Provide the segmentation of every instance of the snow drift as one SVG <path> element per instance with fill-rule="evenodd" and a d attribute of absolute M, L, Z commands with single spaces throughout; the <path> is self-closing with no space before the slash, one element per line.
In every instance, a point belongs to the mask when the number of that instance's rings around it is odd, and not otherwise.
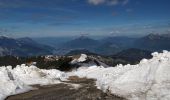
<path fill-rule="evenodd" d="M 165 51 L 162 53 L 153 53 L 153 58 L 149 60 L 145 59 L 142 60 L 139 64 L 135 65 L 128 65 L 122 66 L 124 65 L 119 65 L 115 67 L 106 68 L 95 66 L 94 66 L 87 68 L 86 67 L 80 68 L 76 71 L 68 74 L 72 75 L 76 75 L 82 77 L 93 78 L 97 79 L 96 85 L 97 85 L 100 90 L 101 88 L 104 92 L 109 91 L 113 94 L 121 96 L 126 98 L 130 100 L 170 100 L 170 52 Z"/>
<path fill-rule="evenodd" d="M 31 67 L 25 66 L 24 64 L 20 66 L 19 65 L 14 68 L 13 70 L 11 66 L 4 67 L 0 67 L 0 78 L 1 76 L 0 85 L 0 100 L 2 100 L 6 98 L 7 96 L 24 92 L 34 89 L 29 85 L 33 85 L 40 84 L 40 85 L 55 84 L 60 83 L 59 79 L 65 76 L 62 75 L 64 75 L 63 72 L 61 72 L 57 70 L 48 70 L 40 69 L 34 66 L 29 66 Z"/>

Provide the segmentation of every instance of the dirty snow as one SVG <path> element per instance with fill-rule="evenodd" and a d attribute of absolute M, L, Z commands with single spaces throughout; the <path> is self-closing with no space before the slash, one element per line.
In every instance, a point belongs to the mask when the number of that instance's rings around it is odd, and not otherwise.
<path fill-rule="evenodd" d="M 170 100 L 170 52 L 165 51 L 162 53 L 153 53 L 153 58 L 149 60 L 145 59 L 142 60 L 139 64 L 135 65 L 128 65 L 122 66 L 124 65 L 119 65 L 115 67 L 105 68 L 94 66 L 87 68 L 86 67 L 80 68 L 76 71 L 72 73 L 68 73 L 71 75 L 76 75 L 82 77 L 93 78 L 97 79 L 96 85 L 97 85 L 100 90 L 101 88 L 104 92 L 109 91 L 114 94 L 117 95 L 124 97 L 130 100 Z"/>
<path fill-rule="evenodd" d="M 126 66 L 121 65 L 121 64 L 114 67 L 111 67 L 105 68 L 101 66 L 93 66 L 89 67 L 83 66 L 77 70 L 72 72 L 67 73 L 61 72 L 55 69 L 51 70 L 40 69 L 34 66 L 30 66 L 30 67 L 24 65 L 18 66 L 17 67 L 13 69 L 9 66 L 5 67 L 0 67 L 0 75 L 1 79 L 0 84 L 0 100 L 2 100 L 6 97 L 10 95 L 23 92 L 28 91 L 31 89 L 30 85 L 41 84 L 39 85 L 55 84 L 60 83 L 59 79 L 60 80 L 66 79 L 69 76 L 74 76 L 76 75 L 80 77 L 94 78 L 97 79 L 96 84 L 98 88 L 104 91 L 104 92 L 109 91 L 113 94 L 126 98 L 130 100 L 170 100 L 170 52 L 166 51 L 162 52 L 164 53 L 158 53 L 156 52 L 152 54 L 153 58 L 149 60 L 145 59 L 141 60 L 140 64 L 134 65 L 124 65 Z M 85 55 L 81 55 L 81 56 L 78 61 L 84 61 L 86 57 Z"/>
<path fill-rule="evenodd" d="M 29 85 L 34 85 L 38 84 L 43 85 L 55 84 L 60 83 L 59 79 L 61 80 L 62 76 L 63 78 L 64 76 L 63 72 L 61 72 L 57 70 L 48 70 L 40 69 L 34 66 L 29 66 L 31 67 L 25 66 L 24 64 L 20 66 L 19 65 L 14 68 L 13 70 L 11 66 L 4 67 L 0 67 L 0 78 L 1 76 L 0 85 L 0 100 L 2 100 L 6 98 L 7 96 L 24 92 L 34 89 Z"/>

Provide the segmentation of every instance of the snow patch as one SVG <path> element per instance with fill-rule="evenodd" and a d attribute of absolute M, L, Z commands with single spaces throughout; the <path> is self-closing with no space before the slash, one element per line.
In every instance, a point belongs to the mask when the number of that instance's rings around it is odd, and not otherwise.
<path fill-rule="evenodd" d="M 86 61 L 87 57 L 87 55 L 85 54 L 81 54 L 80 58 L 76 61 L 81 62 L 82 62 Z"/>
<path fill-rule="evenodd" d="M 70 63 L 75 64 L 73 63 L 83 62 L 87 60 L 87 55 L 85 54 L 81 54 L 81 56 L 77 59 L 75 59 Z"/>

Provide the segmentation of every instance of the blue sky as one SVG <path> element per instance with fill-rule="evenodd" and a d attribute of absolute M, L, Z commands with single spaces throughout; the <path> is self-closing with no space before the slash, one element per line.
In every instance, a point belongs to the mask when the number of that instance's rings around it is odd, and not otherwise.
<path fill-rule="evenodd" d="M 18 37 L 22 37 L 26 36 L 33 37 L 58 36 L 76 36 L 82 34 L 97 35 L 102 36 L 111 35 L 115 35 L 136 36 L 148 34 L 153 32 L 156 33 L 165 33 L 170 32 L 170 0 L 0 0 L 0 35 L 8 35 Z"/>

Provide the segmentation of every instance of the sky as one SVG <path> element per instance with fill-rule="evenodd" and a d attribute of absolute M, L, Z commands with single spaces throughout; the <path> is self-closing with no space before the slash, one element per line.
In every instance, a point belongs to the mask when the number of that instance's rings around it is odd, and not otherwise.
<path fill-rule="evenodd" d="M 5 35 L 17 37 L 42 37 L 65 36 L 74 36 L 83 35 L 104 36 L 110 35 L 117 36 L 139 36 L 152 33 L 170 33 L 170 0 L 0 0 L 0 35 Z"/>

